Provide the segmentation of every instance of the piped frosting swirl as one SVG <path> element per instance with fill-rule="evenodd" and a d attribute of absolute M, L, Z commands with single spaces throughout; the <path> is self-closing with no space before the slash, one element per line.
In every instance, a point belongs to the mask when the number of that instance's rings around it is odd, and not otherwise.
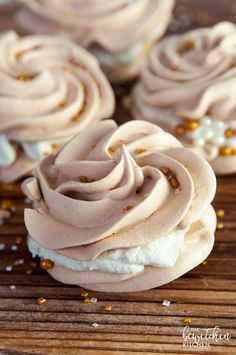
<path fill-rule="evenodd" d="M 236 37 L 236 28 L 234 24 L 227 22 L 223 22 L 211 28 L 198 29 L 184 34 L 167 37 L 154 47 L 149 55 L 148 61 L 141 74 L 141 80 L 134 89 L 131 105 L 134 115 L 137 119 L 142 118 L 157 124 L 177 135 L 187 144 L 207 158 L 218 173 L 228 173 L 236 171 L 236 123 L 235 119 L 236 111 L 236 53 L 235 49 Z"/>
<path fill-rule="evenodd" d="M 114 108 L 114 99 L 111 87 L 100 69 L 97 61 L 92 55 L 68 40 L 62 38 L 50 36 L 31 36 L 20 38 L 12 31 L 0 37 L 0 142 L 1 148 L 0 165 L 11 168 L 13 162 L 17 160 L 17 150 L 14 143 L 21 145 L 21 149 L 28 160 L 36 160 L 43 155 L 51 152 L 56 146 L 66 142 L 73 135 L 81 131 L 93 122 L 110 116 Z M 0 180 L 13 176 L 17 178 L 21 173 L 18 166 L 12 173 L 0 171 Z"/>
<path fill-rule="evenodd" d="M 24 181 L 23 190 L 34 203 L 34 209 L 25 209 L 25 221 L 29 234 L 29 246 L 32 253 L 42 256 L 54 254 L 56 264 L 50 273 L 56 272 L 60 269 L 68 282 L 74 283 L 74 271 L 78 284 L 103 283 L 134 279 L 150 265 L 174 266 L 179 254 L 179 250 L 190 227 L 198 222 L 197 230 L 207 229 L 208 244 L 212 246 L 212 232 L 214 228 L 214 216 L 209 218 L 213 222 L 211 227 L 201 220 L 204 212 L 208 209 L 215 192 L 215 178 L 209 164 L 184 147 L 178 140 L 155 125 L 142 121 L 132 121 L 118 127 L 114 121 L 109 120 L 97 123 L 73 139 L 56 155 L 50 155 L 37 164 L 33 178 Z M 171 242 L 165 247 L 175 251 L 167 262 L 157 253 L 157 262 L 150 255 L 151 243 L 158 242 L 152 246 L 163 248 L 168 236 Z M 110 271 L 105 262 L 108 258 L 111 262 Z M 60 260 L 60 256 L 64 258 L 65 266 Z M 139 268 L 133 267 L 138 260 Z M 67 257 L 72 260 L 67 266 Z M 147 254 L 152 261 L 147 261 Z"/>
<path fill-rule="evenodd" d="M 107 0 L 98 1 L 94 0 L 62 0 L 58 1 L 36 0 L 29 1 L 21 0 L 22 5 L 18 12 L 17 18 L 19 23 L 23 29 L 30 33 L 46 33 L 50 34 L 55 33 L 71 38 L 78 43 L 91 50 L 97 56 L 110 79 L 114 81 L 123 81 L 137 74 L 138 69 L 146 54 L 148 49 L 153 42 L 162 36 L 169 22 L 174 2 L 173 0 L 115 0 L 111 1 Z"/>

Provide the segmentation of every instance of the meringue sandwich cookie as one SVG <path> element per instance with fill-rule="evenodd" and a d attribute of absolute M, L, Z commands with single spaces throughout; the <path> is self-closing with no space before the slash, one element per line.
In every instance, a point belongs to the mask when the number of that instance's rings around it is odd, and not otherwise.
<path fill-rule="evenodd" d="M 96 59 L 84 49 L 66 39 L 62 38 L 44 35 L 35 35 L 21 38 L 14 32 L 8 32 L 0 37 L 0 182 L 11 182 L 31 172 L 36 160 L 58 148 L 76 134 L 80 132 L 92 123 L 101 119 L 110 117 L 114 109 L 114 95 L 109 83 L 102 72 Z"/>
<path fill-rule="evenodd" d="M 33 201 L 33 209 L 25 209 L 25 222 L 28 232 L 28 247 L 32 254 L 53 262 L 48 272 L 56 279 L 64 283 L 79 285 L 88 289 L 101 291 L 124 292 L 144 290 L 159 286 L 177 278 L 202 262 L 209 254 L 213 246 L 216 220 L 214 211 L 210 204 L 215 194 L 216 180 L 212 169 L 208 163 L 189 149 L 184 148 L 178 140 L 155 125 L 144 121 L 132 121 L 119 126 L 112 120 L 105 120 L 94 124 L 82 133 L 76 136 L 56 154 L 50 155 L 38 163 L 33 176 L 23 183 L 22 188 L 27 197 Z"/>
<path fill-rule="evenodd" d="M 205 28 L 194 30 L 185 34 L 170 36 L 163 40 L 151 50 L 146 65 L 143 67 L 140 80 L 134 89 L 129 103 L 135 119 L 143 119 L 155 123 L 165 129 L 179 137 L 184 144 L 192 148 L 210 162 L 216 173 L 221 174 L 236 173 L 236 46 L 236 26 L 228 22 L 223 22 L 211 28 Z"/>
<path fill-rule="evenodd" d="M 174 5 L 174 0 L 104 0 L 100 1 L 94 0 L 54 0 L 50 1 L 46 0 L 19 0 L 21 5 L 17 14 L 17 22 L 24 33 L 39 33 L 58 34 L 69 37 L 81 45 L 89 49 L 99 60 L 106 74 L 112 82 L 123 82 L 137 75 L 140 67 L 151 45 L 163 35 L 169 23 Z"/>

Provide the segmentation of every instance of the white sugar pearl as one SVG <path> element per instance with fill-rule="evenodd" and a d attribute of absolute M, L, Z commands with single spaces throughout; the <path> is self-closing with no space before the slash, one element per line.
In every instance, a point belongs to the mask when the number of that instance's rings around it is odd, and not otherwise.
<path fill-rule="evenodd" d="M 48 167 L 47 172 L 48 176 L 51 178 L 57 178 L 58 176 L 58 168 L 54 165 L 52 165 Z"/>

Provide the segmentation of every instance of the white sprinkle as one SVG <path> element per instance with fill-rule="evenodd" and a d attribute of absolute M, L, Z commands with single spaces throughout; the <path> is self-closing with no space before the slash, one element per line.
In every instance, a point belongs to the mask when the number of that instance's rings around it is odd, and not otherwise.
<path fill-rule="evenodd" d="M 0 243 L 0 251 L 3 251 L 5 248 L 5 244 L 4 243 Z"/>
<path fill-rule="evenodd" d="M 92 302 L 90 303 L 96 303 L 97 302 L 97 298 L 92 297 L 90 301 Z"/>
<path fill-rule="evenodd" d="M 12 290 L 16 288 L 16 286 L 15 285 L 11 285 L 8 287 Z"/>
<path fill-rule="evenodd" d="M 18 260 L 18 265 L 23 265 L 24 264 L 24 260 L 25 259 L 21 258 L 19 259 Z"/>
<path fill-rule="evenodd" d="M 168 307 L 170 306 L 170 301 L 168 300 L 164 300 L 162 304 L 163 306 Z"/>
<path fill-rule="evenodd" d="M 14 245 L 11 246 L 11 250 L 14 251 L 18 250 L 18 246 L 14 244 Z"/>
<path fill-rule="evenodd" d="M 92 326 L 94 327 L 98 327 L 100 325 L 97 323 L 93 323 Z"/>
<path fill-rule="evenodd" d="M 31 204 L 32 201 L 28 198 L 25 198 L 24 201 L 25 204 Z"/>
<path fill-rule="evenodd" d="M 9 266 L 6 266 L 5 270 L 8 272 L 11 272 L 13 268 L 13 266 L 11 265 L 7 265 Z"/>

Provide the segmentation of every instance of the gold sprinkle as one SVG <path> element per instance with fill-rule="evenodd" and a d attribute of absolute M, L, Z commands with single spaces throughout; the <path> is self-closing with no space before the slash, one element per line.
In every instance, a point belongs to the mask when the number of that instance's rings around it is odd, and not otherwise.
<path fill-rule="evenodd" d="M 202 265 L 206 265 L 207 263 L 207 261 L 205 259 L 202 263 Z"/>
<path fill-rule="evenodd" d="M 12 206 L 12 202 L 9 200 L 4 200 L 0 202 L 0 208 L 4 209 L 5 210 L 10 210 Z"/>
<path fill-rule="evenodd" d="M 112 306 L 110 305 L 108 305 L 104 307 L 104 310 L 109 312 L 112 311 Z"/>
<path fill-rule="evenodd" d="M 27 275 L 31 275 L 33 272 L 33 270 L 29 268 L 28 269 L 27 268 L 25 272 L 26 274 Z"/>
<path fill-rule="evenodd" d="M 71 73 L 72 71 L 73 70 L 69 67 L 64 67 L 63 71 L 64 69 L 64 73 L 65 72 Z"/>
<path fill-rule="evenodd" d="M 15 243 L 15 244 L 20 245 L 23 241 L 23 237 L 19 236 L 17 238 L 16 236 Z"/>
<path fill-rule="evenodd" d="M 199 121 L 197 120 L 189 120 L 187 123 L 187 129 L 191 131 L 193 131 L 197 129 L 199 125 Z"/>
<path fill-rule="evenodd" d="M 15 58 L 18 59 L 21 57 L 22 53 L 21 51 L 17 51 L 15 54 Z"/>
<path fill-rule="evenodd" d="M 225 130 L 224 133 L 225 137 L 229 138 L 233 136 L 234 134 L 234 130 L 230 128 L 229 128 Z"/>
<path fill-rule="evenodd" d="M 85 298 L 89 295 L 88 292 L 84 291 L 81 293 L 81 297 L 85 297 Z"/>
<path fill-rule="evenodd" d="M 219 153 L 219 154 L 223 156 L 227 156 L 231 155 L 233 151 L 232 148 L 231 148 L 228 146 L 222 146 L 221 148 L 220 146 Z"/>
<path fill-rule="evenodd" d="M 86 297 L 83 301 L 83 303 L 87 303 L 86 304 L 91 302 L 90 298 L 88 297 Z"/>
<path fill-rule="evenodd" d="M 31 80 L 35 77 L 34 76 L 33 74 L 22 74 L 21 76 L 20 74 L 17 78 L 18 81 L 22 81 L 23 82 Z"/>
<path fill-rule="evenodd" d="M 80 116 L 78 112 L 76 115 L 71 118 L 71 122 L 77 122 L 80 118 Z"/>
<path fill-rule="evenodd" d="M 166 167 L 164 167 L 163 169 L 162 167 L 162 172 L 166 175 L 170 174 L 170 169 Z"/>
<path fill-rule="evenodd" d="M 220 222 L 218 222 L 216 228 L 217 226 L 217 230 L 222 230 L 224 228 L 224 224 Z"/>
<path fill-rule="evenodd" d="M 13 262 L 13 266 L 17 266 L 22 265 L 24 261 L 22 260 L 24 259 L 15 259 Z"/>
<path fill-rule="evenodd" d="M 179 186 L 180 185 L 179 182 L 175 176 L 171 176 L 169 180 L 171 186 L 175 189 L 177 189 Z"/>
<path fill-rule="evenodd" d="M 134 207 L 129 205 L 123 208 L 123 212 L 125 213 L 129 211 Z"/>
<path fill-rule="evenodd" d="M 112 146 L 111 147 L 110 146 L 108 150 L 110 154 L 112 154 L 116 153 L 117 149 L 116 147 Z"/>
<path fill-rule="evenodd" d="M 195 43 L 192 39 L 188 39 L 184 44 L 184 51 L 188 51 L 194 49 L 195 47 Z"/>
<path fill-rule="evenodd" d="M 191 323 L 192 322 L 192 318 L 188 317 L 183 320 L 185 324 L 186 323 Z"/>
<path fill-rule="evenodd" d="M 37 268 L 37 265 L 35 261 L 31 261 L 30 264 L 30 266 L 35 268 L 36 266 Z"/>
<path fill-rule="evenodd" d="M 82 183 L 89 183 L 94 182 L 94 180 L 90 178 L 89 178 L 86 176 L 79 176 L 79 181 Z"/>
<path fill-rule="evenodd" d="M 66 102 L 62 102 L 57 106 L 60 108 L 62 108 L 66 106 Z"/>
<path fill-rule="evenodd" d="M 222 209 L 217 209 L 216 212 L 217 217 L 220 217 L 218 218 L 223 217 L 225 216 L 225 211 Z"/>
<path fill-rule="evenodd" d="M 47 300 L 45 299 L 47 298 L 41 297 L 37 299 L 37 304 L 40 305 L 44 304 Z"/>
<path fill-rule="evenodd" d="M 182 136 L 185 132 L 185 127 L 182 125 L 177 125 L 175 128 L 175 132 L 178 136 Z"/>
<path fill-rule="evenodd" d="M 40 267 L 45 270 L 48 270 L 53 268 L 54 264 L 54 262 L 49 259 L 42 259 L 40 262 Z"/>
<path fill-rule="evenodd" d="M 136 155 L 137 154 L 141 154 L 149 150 L 147 149 L 149 148 L 141 147 L 136 149 L 135 150 Z"/>

